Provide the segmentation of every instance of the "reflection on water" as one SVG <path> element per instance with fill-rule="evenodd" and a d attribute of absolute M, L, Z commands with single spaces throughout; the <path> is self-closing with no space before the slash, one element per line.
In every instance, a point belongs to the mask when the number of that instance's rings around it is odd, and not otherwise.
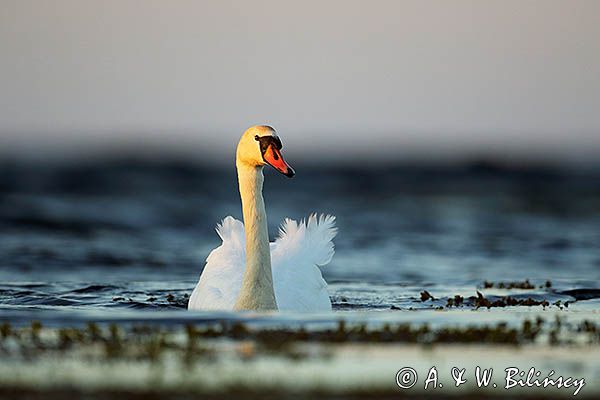
<path fill-rule="evenodd" d="M 537 286 L 551 279 L 554 288 L 529 290 L 526 295 L 566 301 L 569 297 L 558 293 L 565 290 L 597 288 L 600 275 L 600 176 L 568 174 L 544 170 L 506 170 L 483 164 L 464 168 L 427 168 L 405 167 L 371 170 L 297 168 L 298 174 L 292 181 L 267 171 L 265 191 L 271 236 L 277 232 L 277 224 L 285 217 L 299 219 L 315 211 L 337 215 L 339 230 L 333 262 L 322 270 L 326 279 L 331 282 L 331 295 L 338 310 L 368 310 L 416 307 L 420 289 L 427 288 L 435 297 L 471 296 L 484 280 L 521 280 L 529 277 Z M 226 215 L 241 216 L 235 172 L 175 164 L 122 163 L 96 164 L 61 167 L 3 165 L 0 179 L 0 280 L 5 283 L 0 289 L 2 310 L 44 309 L 50 307 L 172 310 L 181 307 L 200 273 L 207 253 L 220 243 L 213 227 Z"/>

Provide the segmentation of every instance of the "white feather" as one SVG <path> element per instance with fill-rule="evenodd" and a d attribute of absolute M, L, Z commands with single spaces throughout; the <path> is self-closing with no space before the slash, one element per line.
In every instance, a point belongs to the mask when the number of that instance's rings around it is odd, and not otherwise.
<path fill-rule="evenodd" d="M 273 283 L 278 309 L 282 311 L 297 311 L 314 312 L 331 310 L 331 304 L 327 290 L 327 285 L 318 266 L 324 266 L 330 262 L 334 253 L 333 240 L 337 232 L 334 216 L 326 215 L 318 217 L 314 214 L 299 223 L 290 219 L 286 219 L 280 229 L 278 238 L 270 244 Z M 239 293 L 245 268 L 245 235 L 243 223 L 228 215 L 217 228 L 217 232 L 224 242 L 209 254 L 206 265 L 189 300 L 188 308 L 199 310 L 232 310 Z"/>

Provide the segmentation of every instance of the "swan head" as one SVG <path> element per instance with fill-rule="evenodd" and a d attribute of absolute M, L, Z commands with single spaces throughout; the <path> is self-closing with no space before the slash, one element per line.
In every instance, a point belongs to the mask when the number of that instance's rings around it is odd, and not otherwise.
<path fill-rule="evenodd" d="M 291 166 L 285 161 L 281 153 L 282 144 L 276 132 L 272 127 L 264 125 L 258 125 L 247 129 L 238 143 L 236 156 L 237 162 L 249 165 L 253 167 L 261 167 L 268 164 L 281 173 L 290 178 L 294 176 L 295 172 Z"/>

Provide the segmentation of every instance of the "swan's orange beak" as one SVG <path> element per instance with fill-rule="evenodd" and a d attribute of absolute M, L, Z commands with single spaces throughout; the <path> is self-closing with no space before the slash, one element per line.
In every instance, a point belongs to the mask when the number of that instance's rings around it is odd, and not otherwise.
<path fill-rule="evenodd" d="M 272 143 L 263 154 L 264 160 L 275 169 L 286 176 L 290 178 L 294 176 L 295 172 L 291 166 L 284 160 L 279 149 L 277 149 Z"/>

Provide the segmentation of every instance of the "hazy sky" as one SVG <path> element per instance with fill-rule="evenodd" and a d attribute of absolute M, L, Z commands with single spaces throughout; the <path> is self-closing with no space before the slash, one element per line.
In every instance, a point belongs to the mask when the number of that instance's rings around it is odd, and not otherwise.
<path fill-rule="evenodd" d="M 289 154 L 298 157 L 438 159 L 492 154 L 507 160 L 527 156 L 571 161 L 600 159 L 600 1 L 480 1 L 174 1 L 62 1 L 0 0 L 0 147 L 4 153 L 48 154 L 54 150 L 82 155 L 88 151 L 126 146 L 140 152 L 180 151 L 187 156 L 230 159 L 238 137 L 247 126 L 266 122 L 276 127 Z"/>

